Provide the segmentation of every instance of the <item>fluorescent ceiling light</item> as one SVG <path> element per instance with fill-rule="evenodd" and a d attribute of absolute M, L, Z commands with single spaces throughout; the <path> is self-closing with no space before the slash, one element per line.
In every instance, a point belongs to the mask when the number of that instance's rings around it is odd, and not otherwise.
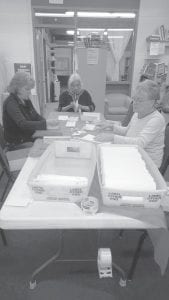
<path fill-rule="evenodd" d="M 118 38 L 120 39 L 125 37 L 123 36 L 108 36 L 108 39 L 115 38 L 119 39 Z"/>
<path fill-rule="evenodd" d="M 74 12 L 68 11 L 69 12 L 61 13 L 45 13 L 37 12 L 36 11 L 35 16 L 42 17 L 72 17 L 74 16 Z"/>
<path fill-rule="evenodd" d="M 67 30 L 66 33 L 68 35 L 74 35 L 74 30 Z"/>
<path fill-rule="evenodd" d="M 135 13 L 117 13 L 101 12 L 87 12 L 79 11 L 81 12 L 77 12 L 77 16 L 80 17 L 87 17 L 91 18 L 89 17 L 104 18 L 135 18 Z"/>
<path fill-rule="evenodd" d="M 66 33 L 68 35 L 74 35 L 74 32 L 76 31 L 72 30 L 67 30 Z M 79 35 L 79 31 L 77 31 L 77 35 Z"/>
<path fill-rule="evenodd" d="M 131 28 L 110 28 L 112 29 L 107 29 L 107 31 L 133 31 L 133 29 Z"/>
<path fill-rule="evenodd" d="M 100 12 L 77 12 L 77 16 L 79 17 L 94 18 L 135 18 L 135 13 L 118 13 Z M 74 12 L 72 11 L 68 11 L 64 13 L 53 13 L 39 12 L 35 12 L 35 16 L 40 17 L 74 17 Z"/>
<path fill-rule="evenodd" d="M 96 32 L 101 31 L 105 31 L 105 29 L 101 28 L 78 28 L 79 31 L 89 31 Z"/>

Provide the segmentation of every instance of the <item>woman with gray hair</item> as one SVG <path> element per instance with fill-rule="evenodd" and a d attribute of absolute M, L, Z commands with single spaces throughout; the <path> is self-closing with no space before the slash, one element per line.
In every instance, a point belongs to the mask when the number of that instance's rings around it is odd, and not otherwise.
<path fill-rule="evenodd" d="M 37 113 L 33 106 L 31 101 L 29 97 L 31 93 L 31 89 L 33 89 L 35 85 L 35 81 L 28 73 L 22 72 L 18 72 L 13 76 L 7 89 L 10 94 L 4 102 L 3 107 L 3 116 L 4 136 L 7 142 L 14 144 L 19 144 L 32 141 L 32 137 L 33 133 L 37 130 L 42 130 L 46 129 L 46 120 Z"/>
<path fill-rule="evenodd" d="M 165 121 L 163 116 L 156 110 L 156 102 L 159 98 L 159 87 L 157 83 L 151 80 L 146 80 L 139 83 L 135 91 L 133 99 L 133 104 L 134 114 L 130 122 L 127 127 L 120 126 L 114 125 L 112 129 L 113 129 L 113 133 L 102 133 L 97 136 L 96 140 L 104 142 L 110 141 L 116 144 L 135 144 L 145 149 L 145 150 L 149 155 L 158 167 L 160 167 L 162 161 L 164 144 Z"/>
<path fill-rule="evenodd" d="M 79 74 L 75 73 L 70 76 L 70 77 L 68 81 L 68 91 L 63 92 L 60 96 L 59 101 L 59 105 L 58 109 L 59 111 L 78 112 L 87 112 L 94 111 L 95 109 L 95 105 L 92 101 L 91 97 L 88 91 L 84 89 L 82 89 L 82 82 L 80 77 Z"/>

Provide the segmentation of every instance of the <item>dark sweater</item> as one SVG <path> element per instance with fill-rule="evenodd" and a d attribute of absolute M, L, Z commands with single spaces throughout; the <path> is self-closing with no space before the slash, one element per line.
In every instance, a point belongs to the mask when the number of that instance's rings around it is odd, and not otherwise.
<path fill-rule="evenodd" d="M 83 90 L 80 95 L 78 101 L 79 104 L 83 106 L 88 106 L 91 112 L 95 110 L 95 105 L 92 101 L 91 97 L 88 91 L 84 90 Z M 73 102 L 73 96 L 68 92 L 70 91 L 64 91 L 60 96 L 59 101 L 59 105 L 58 110 L 61 111 L 62 111 L 62 107 L 66 107 L 67 106 L 72 102 Z M 71 108 L 67 111 L 72 112 L 74 111 L 73 108 Z"/>
<path fill-rule="evenodd" d="M 25 100 L 25 104 L 23 104 L 21 100 L 14 94 L 10 94 L 8 98 L 4 101 L 3 108 L 3 117 L 4 135 L 5 139 L 10 143 L 18 144 L 29 141 L 32 141 L 32 137 L 33 133 L 37 130 L 42 130 L 46 129 L 46 120 L 37 113 L 32 104 L 31 100 Z"/>

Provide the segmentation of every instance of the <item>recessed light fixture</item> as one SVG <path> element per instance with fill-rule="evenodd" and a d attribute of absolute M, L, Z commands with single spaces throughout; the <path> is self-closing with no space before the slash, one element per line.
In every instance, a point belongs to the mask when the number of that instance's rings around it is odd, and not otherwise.
<path fill-rule="evenodd" d="M 90 18 L 90 17 L 95 18 L 93 17 L 98 18 L 135 18 L 135 13 L 118 13 L 114 12 L 116 13 L 102 12 L 95 12 L 79 11 L 81 12 L 77 12 L 77 16 L 79 17 L 83 17 Z"/>
<path fill-rule="evenodd" d="M 40 17 L 74 17 L 74 12 L 68 11 L 64 13 L 47 13 L 37 12 L 36 11 L 35 16 Z"/>

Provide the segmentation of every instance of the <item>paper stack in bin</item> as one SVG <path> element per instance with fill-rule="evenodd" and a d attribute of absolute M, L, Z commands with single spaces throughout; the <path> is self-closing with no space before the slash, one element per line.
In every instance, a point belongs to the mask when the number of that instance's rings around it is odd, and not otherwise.
<path fill-rule="evenodd" d="M 96 156 L 94 144 L 78 140 L 62 140 L 58 140 L 49 145 L 45 152 L 40 158 L 37 164 L 32 172 L 28 181 L 34 200 L 51 201 L 59 201 L 78 202 L 87 197 L 94 174 L 96 162 Z"/>
<path fill-rule="evenodd" d="M 159 207 L 162 199 L 167 191 L 166 183 L 153 162 L 145 151 L 136 145 L 113 145 L 103 144 L 98 147 L 98 169 L 101 188 L 103 199 L 103 203 L 107 205 L 130 205 L 148 207 Z"/>

